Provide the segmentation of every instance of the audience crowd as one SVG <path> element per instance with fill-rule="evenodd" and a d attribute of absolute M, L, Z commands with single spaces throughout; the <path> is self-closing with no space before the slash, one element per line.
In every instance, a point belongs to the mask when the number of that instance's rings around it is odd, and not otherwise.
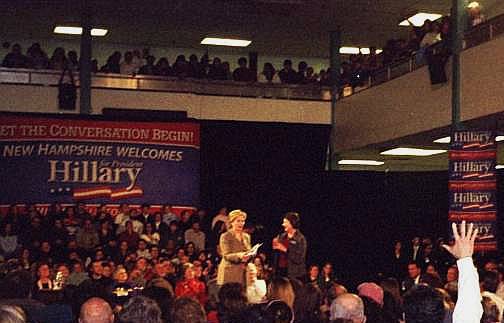
<path fill-rule="evenodd" d="M 398 241 L 391 250 L 388 265 L 374 279 L 360 283 L 355 290 L 337 277 L 336 270 L 330 262 L 309 265 L 304 276 L 292 279 L 275 275 L 275 256 L 262 251 L 246 265 L 246 286 L 236 283 L 216 285 L 216 268 L 220 260 L 219 235 L 226 231 L 227 209 L 223 208 L 211 219 L 204 210 L 184 210 L 177 216 L 168 204 L 155 211 L 148 205 L 135 209 L 123 203 L 114 217 L 102 206 L 91 214 L 80 204 L 64 208 L 59 204 L 54 204 L 44 216 L 32 206 L 23 210 L 13 207 L 0 220 L 0 279 L 0 310 L 25 317 L 27 322 L 75 322 L 78 315 L 80 322 L 263 322 L 351 322 L 365 322 L 361 318 L 366 317 L 366 322 L 400 322 L 405 312 L 413 310 L 406 305 L 407 300 L 414 303 L 423 297 L 438 300 L 441 307 L 436 312 L 443 322 L 450 322 L 458 295 L 458 269 L 453 256 L 441 247 L 444 241 L 415 238 L 407 246 Z M 480 275 L 485 322 L 500 322 L 504 308 L 504 264 L 492 260 L 482 263 Z M 246 230 L 255 238 L 255 227 L 247 226 Z M 346 312 L 357 309 L 357 319 Z M 420 289 L 420 296 L 411 292 Z"/>
<path fill-rule="evenodd" d="M 296 67 L 290 59 L 286 59 L 281 68 L 268 62 L 263 67 L 257 71 L 251 68 L 247 58 L 241 57 L 237 60 L 238 68 L 231 70 L 229 62 L 223 61 L 218 57 L 211 58 L 206 54 L 198 58 L 194 53 L 188 58 L 184 55 L 178 55 L 175 61 L 171 62 L 165 57 L 157 58 L 152 55 L 148 47 L 141 50 L 134 50 L 123 53 L 116 51 L 110 55 L 105 63 L 101 67 L 96 59 L 92 60 L 92 72 L 113 73 L 131 75 L 152 75 L 169 77 L 216 80 L 230 80 L 249 83 L 256 82 L 331 86 L 334 82 L 330 68 L 317 71 L 305 61 L 300 61 Z M 366 55 L 361 54 L 349 55 L 347 60 L 342 62 L 339 75 L 339 86 L 343 88 L 349 86 L 354 88 L 366 86 L 370 77 L 374 77 L 375 73 L 383 67 L 408 58 L 415 53 L 417 63 L 429 62 L 430 58 L 428 48 L 441 41 L 448 49 L 450 44 L 450 17 L 444 17 L 436 21 L 426 20 L 422 27 L 413 27 L 407 40 L 402 38 L 389 40 L 383 48 L 383 52 L 378 53 L 375 47 L 370 47 L 370 53 Z M 76 51 L 72 50 L 67 52 L 61 47 L 56 48 L 50 58 L 39 43 L 32 44 L 24 54 L 19 44 L 4 43 L 4 48 L 10 48 L 10 52 L 4 57 L 2 67 L 62 70 L 66 68 L 73 70 L 79 70 L 79 59 Z M 484 17 L 477 8 L 469 10 L 471 27 L 483 22 Z"/>

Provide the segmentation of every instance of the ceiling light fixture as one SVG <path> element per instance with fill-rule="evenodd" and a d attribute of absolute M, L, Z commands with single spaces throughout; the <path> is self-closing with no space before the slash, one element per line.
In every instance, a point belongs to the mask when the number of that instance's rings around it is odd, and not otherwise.
<path fill-rule="evenodd" d="M 375 166 L 379 166 L 384 164 L 385 163 L 381 161 L 369 160 L 339 160 L 338 163 L 340 165 L 358 165 Z"/>
<path fill-rule="evenodd" d="M 209 37 L 205 37 L 201 42 L 201 44 L 206 45 L 226 46 L 237 47 L 246 47 L 250 45 L 252 41 L 249 40 L 237 39 L 221 38 Z"/>
<path fill-rule="evenodd" d="M 496 164 L 495 169 L 504 169 L 504 165 L 497 165 Z"/>
<path fill-rule="evenodd" d="M 358 54 L 369 55 L 370 53 L 370 48 L 368 47 L 360 47 L 362 48 L 357 47 L 343 46 L 344 47 L 340 47 L 340 54 L 348 54 L 346 55 Z M 374 53 L 379 54 L 384 51 L 381 49 L 376 49 Z"/>
<path fill-rule="evenodd" d="M 360 53 L 360 49 L 357 47 L 349 47 L 343 46 L 345 47 L 340 47 L 340 51 L 339 49 L 340 54 L 358 54 Z"/>
<path fill-rule="evenodd" d="M 504 136 L 502 135 L 498 135 L 500 136 L 496 136 L 495 140 L 496 142 L 503 141 L 504 140 Z"/>
<path fill-rule="evenodd" d="M 54 33 L 59 34 L 80 35 L 82 34 L 82 27 L 68 26 L 56 26 L 53 31 Z M 92 28 L 91 31 L 91 35 L 94 36 L 104 36 L 108 33 L 108 29 Z"/>
<path fill-rule="evenodd" d="M 404 156 L 430 156 L 438 154 L 445 153 L 446 151 L 447 150 L 433 149 L 422 149 L 418 148 L 398 147 L 400 148 L 396 148 L 384 151 L 379 154 L 383 155 Z"/>
<path fill-rule="evenodd" d="M 416 27 L 419 27 L 424 26 L 423 25 L 426 20 L 434 21 L 442 17 L 442 15 L 441 14 L 429 13 L 420 12 L 404 20 L 399 23 L 399 26 L 410 26 L 412 25 Z"/>

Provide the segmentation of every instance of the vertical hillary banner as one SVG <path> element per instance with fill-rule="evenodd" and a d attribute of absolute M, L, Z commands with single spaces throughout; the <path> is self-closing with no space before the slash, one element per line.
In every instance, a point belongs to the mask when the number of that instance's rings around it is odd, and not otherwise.
<path fill-rule="evenodd" d="M 497 249 L 496 230 L 497 205 L 496 196 L 496 144 L 494 134 L 490 131 L 457 131 L 452 134 L 449 156 L 449 221 L 458 223 L 464 220 L 473 223 L 479 230 L 475 245 L 475 251 L 489 251 Z"/>
<path fill-rule="evenodd" d="M 200 139 L 199 124 L 192 122 L 123 122 L 113 121 L 5 115 L 0 115 L 0 199 L 0 205 L 23 204 L 47 204 L 57 202 L 70 204 L 79 202 L 91 205 L 104 204 L 108 205 L 149 203 L 155 205 L 167 204 L 184 207 L 196 207 L 199 203 L 199 157 Z"/>

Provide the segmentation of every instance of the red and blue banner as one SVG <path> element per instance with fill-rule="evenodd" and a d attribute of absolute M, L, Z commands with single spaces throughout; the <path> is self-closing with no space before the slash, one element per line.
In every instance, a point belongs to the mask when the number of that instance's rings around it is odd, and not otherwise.
<path fill-rule="evenodd" d="M 124 122 L 112 121 L 6 115 L 0 115 L 0 198 L 0 204 L 5 205 L 22 204 L 73 203 L 80 202 L 88 204 L 168 204 L 177 206 L 192 207 L 199 205 L 199 189 L 200 137 L 199 124 L 192 122 Z"/>
<path fill-rule="evenodd" d="M 451 141 L 451 148 L 449 154 L 449 221 L 458 223 L 464 220 L 473 223 L 479 230 L 475 245 L 475 250 L 482 251 L 497 250 L 497 244 L 496 219 L 497 215 L 496 180 L 496 173 L 495 169 L 496 163 L 497 148 L 494 135 L 491 131 L 457 131 L 452 134 Z"/>

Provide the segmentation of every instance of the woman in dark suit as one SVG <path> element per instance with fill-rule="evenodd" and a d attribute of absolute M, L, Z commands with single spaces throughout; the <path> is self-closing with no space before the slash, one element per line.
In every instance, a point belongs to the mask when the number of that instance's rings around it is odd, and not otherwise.
<path fill-rule="evenodd" d="M 220 286 L 226 283 L 237 282 L 245 286 L 245 266 L 249 257 L 245 253 L 251 249 L 250 236 L 243 231 L 247 215 L 246 213 L 240 210 L 234 210 L 229 213 L 229 226 L 228 231 L 222 234 L 220 238 L 219 246 L 222 258 L 218 268 L 217 283 Z"/>

